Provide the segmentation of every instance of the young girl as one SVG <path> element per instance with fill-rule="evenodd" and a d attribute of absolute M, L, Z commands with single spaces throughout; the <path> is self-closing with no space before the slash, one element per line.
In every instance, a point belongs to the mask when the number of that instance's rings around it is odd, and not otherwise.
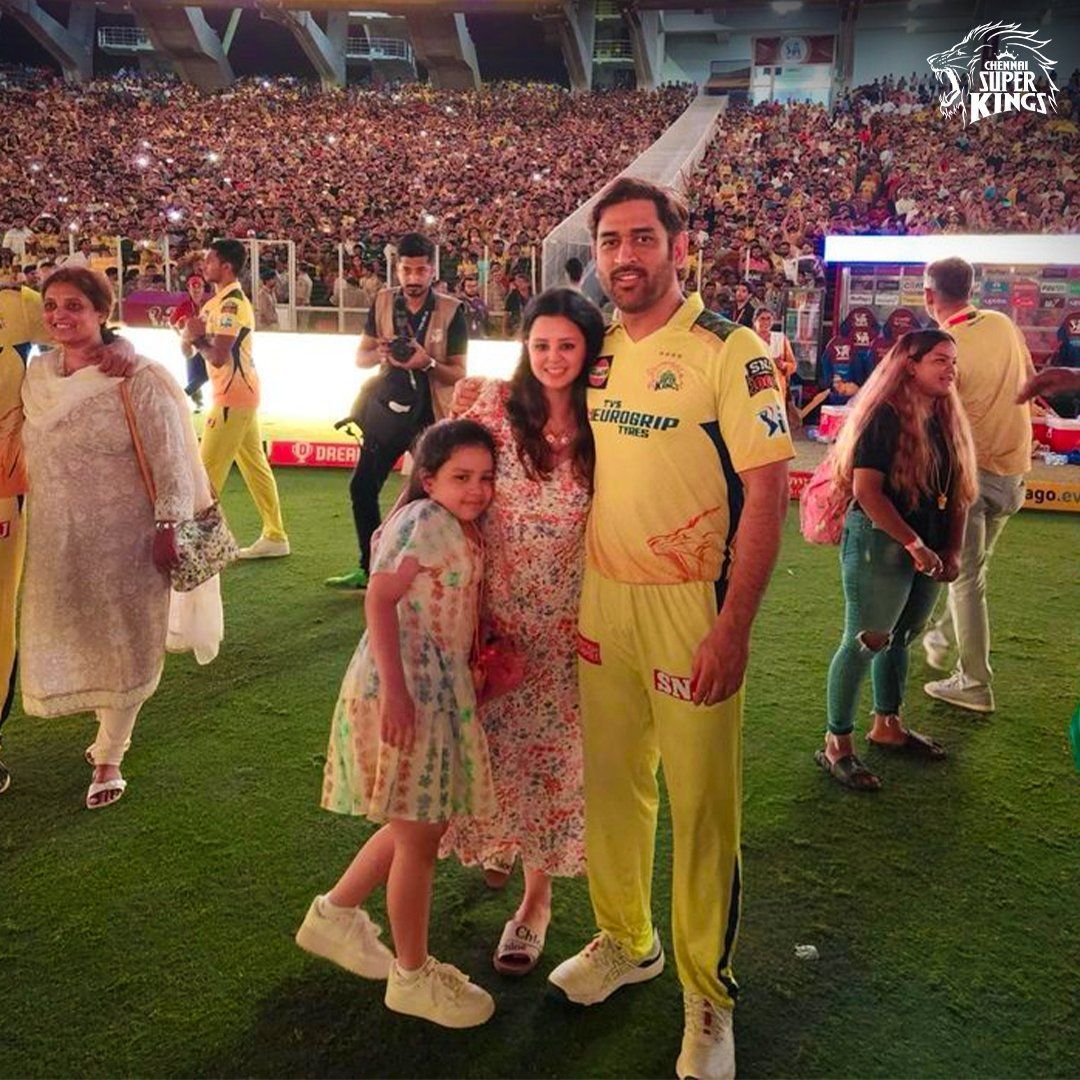
<path fill-rule="evenodd" d="M 329 894 L 315 898 L 296 937 L 301 947 L 366 978 L 387 979 L 386 1007 L 449 1027 L 468 1027 L 484 1023 L 495 1010 L 492 998 L 451 965 L 440 963 L 428 954 L 428 929 L 433 873 L 440 839 L 454 815 L 488 816 L 495 803 L 486 742 L 478 720 L 469 658 L 476 631 L 482 564 L 476 520 L 490 504 L 494 488 L 495 444 L 488 430 L 471 420 L 445 420 L 427 429 L 414 450 L 414 468 L 404 503 L 384 526 L 374 557 L 365 606 L 368 627 L 350 663 L 333 719 L 322 798 L 323 807 L 340 813 L 363 814 L 384 825 L 369 839 Z M 379 930 L 360 905 L 383 883 L 397 960 L 378 939 Z"/>
<path fill-rule="evenodd" d="M 828 725 L 824 747 L 814 755 L 819 765 L 844 786 L 858 790 L 876 790 L 882 781 L 855 755 L 852 736 L 859 693 L 867 671 L 872 673 L 874 705 L 872 728 L 866 738 L 870 745 L 937 761 L 946 753 L 936 741 L 904 727 L 900 715 L 910 645 L 928 620 L 942 582 L 955 579 L 967 510 L 976 495 L 976 468 L 969 425 L 956 392 L 956 345 L 950 333 L 935 329 L 905 333 L 885 356 L 861 390 L 836 444 L 835 481 L 852 499 L 845 521 L 841 550 L 842 579 L 846 603 L 844 634 L 828 673 Z"/>

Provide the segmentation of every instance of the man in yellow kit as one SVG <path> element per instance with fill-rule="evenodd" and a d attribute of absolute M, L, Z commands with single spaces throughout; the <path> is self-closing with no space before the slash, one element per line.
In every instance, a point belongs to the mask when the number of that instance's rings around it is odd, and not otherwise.
<path fill-rule="evenodd" d="M 775 562 L 788 497 L 787 464 L 793 453 L 774 365 L 757 334 L 705 310 L 699 296 L 684 300 L 676 275 L 687 254 L 687 210 L 669 191 L 638 179 L 620 177 L 605 189 L 590 216 L 599 280 L 619 312 L 589 377 L 589 413 L 596 444 L 595 490 L 587 533 L 587 565 L 580 612 L 578 648 L 585 759 L 586 843 L 590 892 L 600 933 L 584 950 L 555 968 L 549 980 L 569 1001 L 598 1004 L 620 987 L 659 975 L 665 956 L 651 918 L 651 885 L 658 804 L 657 767 L 662 760 L 671 807 L 674 845 L 673 938 L 685 1009 L 684 1040 L 675 1070 L 681 1079 L 734 1076 L 732 955 L 738 927 L 740 888 L 741 714 L 751 625 Z"/>
<path fill-rule="evenodd" d="M 204 304 L 198 317 L 191 317 L 184 326 L 180 343 L 186 358 L 200 351 L 208 364 L 214 404 L 207 414 L 201 445 L 201 458 L 214 489 L 220 494 L 234 460 L 262 519 L 262 534 L 253 544 L 240 550 L 239 557 L 249 559 L 287 556 L 291 551 L 283 526 L 276 482 L 262 446 L 258 420 L 259 382 L 252 358 L 252 337 L 255 326 L 254 311 L 237 280 L 245 265 L 244 245 L 234 240 L 214 240 L 203 259 L 203 276 L 216 287 L 215 295 Z"/>
<path fill-rule="evenodd" d="M 22 510 L 27 488 L 27 480 L 21 442 L 23 419 L 21 390 L 27 362 L 33 345 L 46 343 L 50 339 L 43 322 L 41 296 L 37 291 L 21 285 L 6 286 L 0 282 L 0 695 L 0 734 L 10 712 L 14 697 L 17 653 L 16 636 L 17 599 L 25 552 L 25 533 Z M 134 351 L 129 341 L 119 340 L 101 351 L 101 369 L 107 374 L 122 376 L 128 373 L 133 363 Z M 0 794 L 10 786 L 11 778 L 7 767 L 0 760 Z"/>

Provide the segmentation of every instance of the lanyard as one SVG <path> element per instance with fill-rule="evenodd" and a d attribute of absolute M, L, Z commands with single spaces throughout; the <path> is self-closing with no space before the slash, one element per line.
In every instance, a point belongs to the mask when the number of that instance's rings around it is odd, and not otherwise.
<path fill-rule="evenodd" d="M 395 335 L 399 337 L 413 338 L 422 344 L 435 306 L 433 294 L 429 291 L 428 296 L 420 313 L 421 317 L 414 333 L 411 329 L 408 311 L 403 294 L 399 293 L 394 297 L 393 318 Z"/>

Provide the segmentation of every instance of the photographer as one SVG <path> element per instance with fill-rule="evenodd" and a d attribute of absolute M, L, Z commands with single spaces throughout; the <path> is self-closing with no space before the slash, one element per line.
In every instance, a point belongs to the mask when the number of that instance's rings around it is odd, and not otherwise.
<path fill-rule="evenodd" d="M 378 496 L 396 460 L 407 451 L 418 433 L 435 421 L 448 415 L 454 384 L 464 376 L 468 333 L 462 302 L 432 289 L 435 272 L 435 245 L 420 233 L 408 233 L 398 242 L 396 268 L 399 287 L 377 292 L 357 352 L 357 367 L 381 369 L 364 385 L 351 414 L 363 431 L 363 449 L 349 486 L 360 552 L 360 568 L 326 579 L 325 584 L 332 588 L 359 589 L 367 587 L 372 536 L 381 522 Z"/>

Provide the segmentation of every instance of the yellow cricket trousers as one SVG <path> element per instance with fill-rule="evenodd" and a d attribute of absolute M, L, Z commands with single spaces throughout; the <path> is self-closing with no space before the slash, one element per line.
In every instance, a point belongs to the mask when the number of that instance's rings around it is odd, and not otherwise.
<path fill-rule="evenodd" d="M 26 540 L 22 510 L 23 496 L 0 497 L 0 692 L 3 696 L 0 708 L 0 728 L 11 710 L 15 690 L 17 649 L 16 636 L 17 597 L 24 563 Z"/>
<path fill-rule="evenodd" d="M 634 585 L 610 581 L 587 569 L 579 617 L 579 674 L 584 741 L 586 836 L 589 888 L 598 927 L 613 936 L 634 958 L 647 956 L 652 942 L 651 890 L 658 805 L 657 765 L 662 761 L 671 810 L 673 837 L 673 936 L 680 983 L 722 1006 L 731 1006 L 737 990 L 731 970 L 740 912 L 741 729 L 743 690 L 715 707 L 695 706 L 690 700 L 691 659 L 716 618 L 717 604 L 714 584 Z"/>
<path fill-rule="evenodd" d="M 234 460 L 262 520 L 262 536 L 271 540 L 284 540 L 286 536 L 283 525 L 276 482 L 262 446 L 257 409 L 213 405 L 207 415 L 201 445 L 201 458 L 215 491 L 221 493 Z"/>

